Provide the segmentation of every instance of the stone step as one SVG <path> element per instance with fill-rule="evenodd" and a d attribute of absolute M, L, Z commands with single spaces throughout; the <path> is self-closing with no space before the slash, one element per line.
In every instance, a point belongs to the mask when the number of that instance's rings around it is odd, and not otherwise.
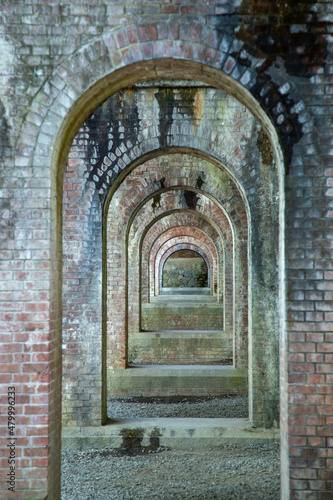
<path fill-rule="evenodd" d="M 236 370 L 231 366 L 219 365 L 137 365 L 124 369 L 116 369 L 111 372 L 109 383 L 109 394 L 113 396 L 144 396 L 148 397 L 177 396 L 209 396 L 229 394 L 246 394 L 248 389 L 247 372 L 244 370 Z"/>
<path fill-rule="evenodd" d="M 223 330 L 223 305 L 219 303 L 214 303 L 184 302 L 180 300 L 173 302 L 168 301 L 151 303 L 142 305 L 141 326 L 142 330 L 147 331 L 170 330 Z"/>
<path fill-rule="evenodd" d="M 160 290 L 160 296 L 167 295 L 201 295 L 199 296 L 206 295 L 210 295 L 211 293 L 211 289 L 207 287 L 203 288 L 187 287 L 178 288 L 168 287 L 161 287 Z"/>
<path fill-rule="evenodd" d="M 180 299 L 174 301 L 158 301 L 152 302 L 148 304 L 143 304 L 143 309 L 159 309 L 163 308 L 166 309 L 168 308 L 173 309 L 182 308 L 190 310 L 200 309 L 202 308 L 206 310 L 212 309 L 213 310 L 217 309 L 219 310 L 223 310 L 223 305 L 215 302 L 207 302 L 191 301 L 187 301 Z"/>
<path fill-rule="evenodd" d="M 194 365 L 201 364 L 217 364 L 228 363 L 233 358 L 233 340 L 232 333 L 228 333 L 218 330 L 163 330 L 161 331 L 148 331 L 132 333 L 129 334 L 128 350 L 128 359 L 130 364 L 190 364 Z"/>
<path fill-rule="evenodd" d="M 226 334 L 223 330 L 173 330 L 163 329 L 165 330 L 143 331 L 129 334 L 134 336 L 138 335 L 139 336 L 144 335 L 150 338 L 158 337 L 165 338 L 179 338 L 183 336 L 187 338 L 211 338 L 222 337 L 229 338 L 230 334 Z"/>
<path fill-rule="evenodd" d="M 217 305 L 221 305 L 217 301 L 217 297 L 209 295 L 158 295 L 160 296 L 151 297 L 151 300 L 149 304 L 144 304 L 146 305 L 170 303 L 171 304 L 183 303 L 184 304 L 209 304 L 211 303 Z"/>
<path fill-rule="evenodd" d="M 252 427 L 249 420 L 244 418 L 148 418 L 138 418 L 136 419 L 120 419 L 112 422 L 108 425 L 97 427 L 71 427 L 63 428 L 62 435 L 62 449 L 91 449 L 122 448 L 129 449 L 139 446 L 159 446 L 177 449 L 201 449 L 232 445 L 261 444 L 279 441 L 279 429 L 261 429 Z"/>

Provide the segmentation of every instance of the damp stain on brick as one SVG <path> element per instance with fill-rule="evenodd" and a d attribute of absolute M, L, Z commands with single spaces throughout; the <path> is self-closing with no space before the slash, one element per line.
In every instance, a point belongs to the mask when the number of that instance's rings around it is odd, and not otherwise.
<path fill-rule="evenodd" d="M 224 14 L 216 16 L 214 25 L 214 29 L 217 37 L 218 43 L 221 43 L 223 37 L 230 36 L 228 37 L 233 37 L 236 29 L 240 24 L 242 19 L 241 15 L 237 13 L 224 13 Z"/>
<path fill-rule="evenodd" d="M 191 191 L 185 190 L 183 194 L 184 194 L 184 197 L 187 208 L 191 210 L 196 210 L 197 204 L 199 200 L 199 198 L 195 192 L 193 191 Z"/>
<path fill-rule="evenodd" d="M 328 32 L 328 21 L 320 19 L 318 15 L 322 8 L 320 3 L 305 1 L 301 2 L 272 0 L 264 2 L 260 0 L 242 0 L 239 6 L 235 8 L 231 14 L 227 13 L 215 16 L 214 29 L 217 38 L 224 34 L 222 42 L 227 52 L 238 64 L 240 68 L 256 68 L 256 79 L 250 86 L 251 92 L 274 122 L 283 147 L 286 170 L 288 175 L 294 146 L 299 141 L 303 135 L 304 120 L 299 118 L 299 114 L 294 111 L 297 104 L 295 96 L 291 97 L 290 89 L 287 90 L 276 75 L 281 67 L 290 76 L 309 78 L 323 70 L 327 63 L 328 51 L 326 36 Z M 281 111 L 276 107 L 280 104 Z"/>
<path fill-rule="evenodd" d="M 153 196 L 153 200 L 151 206 L 154 214 L 156 209 L 161 207 L 161 195 L 160 193 Z"/>
<path fill-rule="evenodd" d="M 107 99 L 86 121 L 83 127 L 87 131 L 87 140 L 86 157 L 88 165 L 93 158 L 95 164 L 87 176 L 87 185 L 89 185 L 89 181 L 93 181 L 98 191 L 104 186 L 108 188 L 116 178 L 120 170 L 117 159 L 121 158 L 124 152 L 124 144 L 129 143 L 134 144 L 138 142 L 138 132 L 140 127 L 138 111 L 135 99 L 131 88 L 121 91 Z"/>
<path fill-rule="evenodd" d="M 240 6 L 235 10 L 242 15 L 242 20 L 236 31 L 237 38 L 252 47 L 256 47 L 259 52 L 269 58 L 274 63 L 278 58 L 283 61 L 287 73 L 291 75 L 308 77 L 314 75 L 325 66 L 328 54 L 327 43 L 323 35 L 327 34 L 327 22 L 319 20 L 318 15 L 321 8 L 319 2 L 295 2 L 295 0 L 272 0 L 265 2 L 261 0 L 243 0 Z"/>
<path fill-rule="evenodd" d="M 8 155 L 8 151 L 10 147 L 10 126 L 6 117 L 6 111 L 4 106 L 2 102 L 0 100 L 0 126 L 1 130 L 0 141 L 0 164 L 2 163 L 4 158 Z"/>
<path fill-rule="evenodd" d="M 275 83 L 269 75 L 259 75 L 255 83 L 251 89 L 252 94 L 261 102 L 263 107 L 271 117 L 274 123 L 283 148 L 286 172 L 288 175 L 293 152 L 293 146 L 299 142 L 303 135 L 303 123 L 300 122 L 299 115 L 295 110 L 297 109 L 297 104 L 291 96 L 287 95 L 281 95 L 279 85 Z M 283 108 L 283 112 L 279 113 L 279 108 Z M 263 89 L 266 89 L 264 93 Z"/>
<path fill-rule="evenodd" d="M 171 133 L 171 129 L 173 122 L 173 114 L 175 103 L 174 94 L 173 89 L 169 88 L 161 88 L 155 93 L 155 97 L 158 103 L 159 107 L 159 126 L 158 124 L 160 134 L 159 135 L 159 143 L 160 147 L 164 147 L 168 145 L 168 138 Z"/>
<path fill-rule="evenodd" d="M 166 185 L 165 187 L 165 177 L 160 178 L 162 179 L 156 180 L 154 181 L 160 189 L 165 189 Z"/>
<path fill-rule="evenodd" d="M 179 93 L 181 98 L 180 105 L 180 110 L 186 117 L 186 115 L 192 118 L 197 118 L 200 113 L 203 109 L 200 109 L 200 103 L 196 97 L 198 93 L 196 88 L 189 87 L 187 88 L 179 88 Z"/>
<path fill-rule="evenodd" d="M 174 123 L 175 119 L 181 115 L 184 119 L 189 118 L 192 120 L 193 126 L 195 131 L 201 120 L 203 111 L 203 94 L 200 88 L 188 87 L 181 87 L 177 88 L 160 88 L 154 95 L 158 103 L 159 109 L 159 144 L 161 148 L 169 145 L 169 139 L 172 134 L 172 126 Z"/>
<path fill-rule="evenodd" d="M 201 173 L 198 177 L 196 181 L 196 189 L 201 189 L 201 188 L 205 182 L 203 178 L 204 173 Z"/>
<path fill-rule="evenodd" d="M 272 164 L 273 160 L 273 156 L 270 142 L 265 132 L 261 129 L 260 130 L 257 139 L 257 146 L 259 151 L 261 155 L 263 165 L 268 166 Z"/>

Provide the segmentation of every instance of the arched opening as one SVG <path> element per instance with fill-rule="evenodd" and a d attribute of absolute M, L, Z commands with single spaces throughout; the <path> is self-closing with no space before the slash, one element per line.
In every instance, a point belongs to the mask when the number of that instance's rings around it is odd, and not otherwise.
<path fill-rule="evenodd" d="M 126 364 L 126 356 L 130 365 L 151 365 L 156 363 L 175 364 L 200 364 L 219 365 L 215 385 L 191 387 L 198 395 L 208 391 L 212 394 L 241 393 L 247 390 L 247 305 L 247 233 L 246 213 L 240 191 L 223 169 L 204 160 L 200 161 L 200 173 L 196 172 L 198 158 L 183 153 L 178 148 L 170 151 L 169 155 L 157 154 L 156 159 L 142 160 L 142 164 L 131 171 L 118 189 L 110 192 L 111 199 L 108 209 L 107 235 L 108 247 L 108 291 L 119 300 L 119 286 L 116 293 L 116 281 L 124 283 L 124 295 L 128 284 L 128 324 L 121 304 L 109 314 L 110 323 L 107 331 L 111 333 L 113 324 L 122 325 L 119 329 L 120 335 L 109 335 L 108 364 L 113 367 L 109 372 L 108 380 L 113 394 L 127 394 L 134 397 L 139 392 L 148 396 L 166 393 L 166 387 L 152 387 L 163 379 L 154 375 L 153 370 L 144 374 L 153 379 L 146 386 L 138 388 L 138 372 Z M 170 234 L 164 230 L 169 227 L 168 217 L 172 217 L 177 224 L 188 223 L 189 213 L 196 224 L 208 231 L 205 237 L 214 234 L 219 250 L 216 256 L 216 275 L 221 274 L 219 291 L 217 282 L 214 300 L 208 302 L 193 295 L 192 301 L 186 300 L 170 302 L 156 300 L 159 294 L 155 288 L 147 302 L 142 304 L 141 323 L 139 313 L 139 290 L 137 285 L 140 281 L 139 261 L 142 255 L 141 270 L 145 260 L 153 258 L 158 248 L 159 234 L 164 235 L 167 242 Z M 159 178 L 163 178 L 163 190 L 158 190 L 159 181 L 154 178 L 143 187 L 141 181 L 143 173 L 148 176 L 150 169 L 158 171 Z M 149 257 L 140 250 L 150 236 L 151 230 L 154 235 L 150 244 L 157 245 Z M 187 189 L 182 189 L 182 179 L 176 171 L 180 162 L 184 165 L 181 176 L 186 175 Z M 122 333 L 128 325 L 127 352 L 122 351 Z M 227 203 L 221 204 L 223 196 L 230 198 L 232 207 L 231 219 L 228 216 Z M 220 369 L 234 360 L 237 374 Z M 117 250 L 128 246 L 127 275 L 125 255 Z M 234 326 L 234 294 L 239 294 Z M 216 187 L 212 170 L 221 181 L 220 190 Z M 205 191 L 197 189 L 198 179 L 207 185 Z M 178 380 L 178 389 L 184 397 L 189 389 L 181 386 Z M 228 307 L 225 315 L 222 300 L 224 291 Z M 202 347 L 194 351 L 190 346 L 200 341 Z M 176 348 L 180 341 L 185 342 L 185 349 Z M 119 210 L 120 217 L 112 216 L 114 210 Z M 234 276 L 236 262 L 240 273 Z M 199 381 L 202 375 L 197 368 L 196 375 Z M 157 349 L 162 352 L 163 356 L 154 355 Z M 238 386 L 232 385 L 236 374 Z M 158 265 L 154 271 L 158 281 Z M 234 238 L 240 241 L 236 248 Z M 166 345 L 173 344 L 172 348 L 166 349 Z M 224 264 L 228 271 L 222 272 Z M 135 188 L 139 182 L 140 190 Z M 169 389 L 174 392 L 171 384 Z"/>
<path fill-rule="evenodd" d="M 269 128 L 270 126 L 268 120 L 265 119 L 264 121 L 267 127 Z M 96 99 L 93 99 L 93 100 L 96 106 L 97 102 Z M 279 161 L 280 156 L 278 154 L 278 163 Z M 261 114 L 261 111 L 258 111 L 259 115 Z M 221 82 L 219 80 L 219 85 L 218 85 L 219 87 Z M 205 151 L 204 155 L 206 156 L 207 154 Z M 105 383 L 104 380 L 105 380 L 103 377 L 103 383 Z M 207 78 L 208 81 L 211 81 L 209 80 L 211 79 Z M 272 129 L 270 129 L 270 132 L 272 132 Z M 63 147 L 64 145 L 66 143 L 63 143 Z M 252 356 L 252 351 L 250 351 L 251 353 Z M 278 144 L 277 141 L 276 144 Z M 274 131 L 273 134 L 274 136 Z M 104 407 L 105 409 L 105 404 Z M 134 166 L 134 163 L 133 164 Z"/>
<path fill-rule="evenodd" d="M 92 271 L 90 285 L 98 283 L 98 261 L 101 269 L 104 261 L 106 286 L 104 290 L 106 363 L 108 384 L 117 379 L 115 370 L 122 370 L 121 376 L 129 377 L 128 360 L 129 336 L 139 331 L 140 319 L 140 251 L 144 235 L 149 226 L 164 217 L 164 213 L 192 212 L 206 217 L 227 235 L 225 244 L 230 245 L 230 259 L 227 267 L 234 269 L 225 285 L 235 292 L 226 294 L 232 302 L 230 312 L 232 328 L 231 334 L 234 367 L 238 370 L 248 370 L 251 383 L 251 421 L 271 423 L 277 418 L 277 326 L 278 316 L 276 307 L 277 281 L 277 255 L 278 213 L 277 198 L 272 196 L 271 185 L 278 187 L 278 178 L 272 153 L 262 156 L 261 145 L 266 137 L 251 113 L 228 95 L 216 89 L 200 83 L 188 84 L 188 93 L 175 81 L 157 82 L 117 93 L 96 110 L 79 131 L 75 148 L 79 146 L 83 161 L 84 202 L 89 202 L 92 216 L 90 229 L 96 240 L 89 257 Z M 248 340 L 253 341 L 248 329 L 248 315 L 251 327 L 256 323 L 256 331 L 265 330 L 266 339 L 257 337 L 266 352 L 258 365 L 257 381 L 254 376 L 252 350 L 248 364 Z M 165 141 L 164 128 L 160 124 L 162 107 L 168 103 L 178 109 L 177 99 L 186 110 L 182 125 L 172 118 L 168 135 L 168 145 L 161 148 L 161 141 Z M 240 124 L 234 118 L 240 113 L 246 144 L 253 144 L 253 133 L 256 138 L 253 165 L 244 163 L 244 149 L 238 148 L 233 131 Z M 216 140 L 203 140 L 198 122 L 193 128 L 192 121 L 205 123 L 202 101 L 206 109 L 217 113 L 210 118 L 212 132 L 216 133 Z M 149 153 L 139 153 L 131 127 L 139 128 L 144 124 L 140 139 Z M 100 326 L 96 320 L 96 308 L 94 304 L 91 319 L 85 310 L 86 329 L 98 331 Z M 189 126 L 191 131 L 193 145 L 200 145 L 200 149 L 186 149 Z M 259 376 L 263 360 L 269 374 L 263 383 Z M 104 223 L 106 248 L 103 256 L 101 250 L 101 228 Z M 133 158 L 127 167 L 119 156 L 121 144 L 128 159 Z M 253 238 L 251 220 L 255 216 L 258 220 L 257 234 Z M 225 150 L 219 135 L 222 131 L 223 126 L 223 137 L 229 137 L 230 142 Z M 262 267 L 273 256 L 272 264 L 266 272 L 264 281 Z M 141 120 L 140 115 L 151 108 L 150 119 Z M 247 273 L 249 268 L 253 270 L 248 294 Z M 263 296 L 267 303 L 267 313 L 261 314 Z M 251 301 L 251 291 L 256 284 L 256 301 Z M 119 126 L 112 122 L 116 109 Z M 218 151 L 223 151 L 224 157 L 217 160 Z M 85 220 L 81 227 L 84 235 L 86 224 Z M 103 202 L 105 218 L 103 223 L 102 210 Z M 165 163 L 157 165 L 155 158 Z M 223 310 L 219 318 L 225 321 Z M 221 115 L 227 120 L 221 123 Z M 104 144 L 101 158 L 99 152 Z M 81 255 L 88 255 L 85 249 Z M 127 384 L 133 386 L 129 378 Z"/>
<path fill-rule="evenodd" d="M 160 293 L 166 293 L 165 288 L 186 289 L 187 288 L 193 289 L 194 288 L 208 288 L 210 283 L 209 276 L 209 268 L 205 259 L 201 256 L 199 252 L 194 250 L 175 250 L 165 261 L 161 270 L 161 286 Z M 173 294 L 177 292 L 177 290 L 173 290 Z M 186 290 L 181 290 L 181 291 L 186 293 Z"/>
<path fill-rule="evenodd" d="M 159 283 L 158 294 L 162 294 L 185 291 L 192 293 L 213 294 L 215 276 L 214 271 L 215 260 L 213 255 L 208 252 L 204 244 L 202 249 L 197 246 L 198 242 L 193 238 L 185 236 L 173 238 L 160 248 L 159 253 L 156 257 L 155 265 L 156 273 L 159 277 Z M 215 282 L 215 289 L 219 285 Z M 213 283 L 211 284 L 211 274 Z M 173 290 L 166 290 L 169 288 Z"/>
<path fill-rule="evenodd" d="M 313 413 L 318 414 L 330 381 L 327 325 L 331 318 L 329 310 L 331 273 L 327 263 L 329 242 L 330 148 L 324 108 L 327 103 L 329 63 L 327 14 L 330 6 L 286 3 L 283 7 L 271 4 L 284 33 L 271 37 L 272 18 L 267 11 L 265 27 L 258 2 L 239 1 L 221 5 L 174 6 L 159 4 L 161 15 L 151 6 L 140 6 L 141 15 L 103 16 L 102 12 L 119 12 L 129 6 L 92 5 L 81 9 L 74 5 L 50 7 L 47 15 L 58 16 L 51 46 L 36 48 L 34 37 L 28 36 L 29 25 L 16 23 L 16 9 L 5 9 L 9 17 L 5 46 L 9 48 L 3 75 L 3 160 L 10 189 L 4 194 L 13 211 L 5 213 L 7 260 L 17 259 L 19 272 L 13 268 L 3 273 L 5 282 L 18 278 L 23 295 L 14 290 L 5 300 L 17 299 L 17 306 L 10 302 L 11 336 L 13 353 L 6 358 L 14 365 L 19 358 L 23 374 L 5 374 L 17 380 L 23 393 L 39 391 L 39 417 L 29 413 L 37 409 L 25 405 L 22 413 L 28 425 L 43 421 L 40 437 L 21 440 L 43 459 L 40 482 L 29 473 L 35 460 L 22 453 L 22 488 L 39 489 L 57 495 L 57 462 L 60 446 L 61 350 L 61 272 L 67 275 L 63 289 L 67 299 L 72 292 L 79 298 L 75 307 L 64 301 L 66 318 L 63 349 L 65 354 L 64 422 L 74 426 L 97 426 L 106 421 L 107 351 L 107 294 L 104 305 L 105 316 L 102 320 L 102 278 L 94 273 L 103 260 L 97 219 L 102 217 L 101 198 L 111 182 L 106 157 L 113 163 L 116 183 L 141 159 L 176 146 L 219 165 L 230 173 L 244 196 L 248 225 L 248 302 L 242 311 L 249 321 L 248 350 L 244 337 L 233 335 L 235 353 L 248 351 L 252 422 L 271 426 L 277 418 L 277 322 L 272 307 L 280 310 L 283 462 L 284 466 L 284 496 L 298 495 L 297 489 L 330 488 L 327 475 L 320 484 L 292 479 L 304 468 L 318 480 L 318 463 L 312 456 L 321 454 L 320 466 L 329 464 L 326 433 L 331 413 L 314 420 L 316 438 L 304 434 L 300 421 L 310 425 Z M 174 102 L 190 98 L 189 81 L 230 94 L 251 111 L 263 130 L 254 127 L 252 142 L 265 167 L 255 170 L 256 154 L 241 157 L 239 150 L 249 150 L 235 130 L 238 141 L 225 141 L 220 128 L 202 127 L 200 99 L 192 98 L 195 105 L 182 107 L 191 112 L 175 132 L 170 114 L 157 112 L 165 133 L 158 135 L 149 127 L 138 126 L 142 136 L 135 151 L 126 143 L 119 147 L 125 128 L 119 131 L 117 148 L 112 152 L 119 160 L 105 156 L 95 169 L 84 188 L 82 211 L 77 215 L 88 222 L 81 233 L 74 226 L 65 250 L 68 267 L 62 265 L 62 171 L 72 143 L 83 123 L 108 97 L 147 81 L 147 86 L 168 78 L 186 78 L 183 90 L 158 91 L 160 98 L 164 93 Z M 139 293 L 148 304 L 159 284 L 150 279 L 151 262 L 143 256 L 156 251 L 140 239 L 143 284 L 138 282 Z M 81 156 L 71 157 L 72 182 L 66 182 L 66 225 L 70 228 L 70 196 L 83 187 L 73 165 Z M 236 327 L 240 297 L 234 282 L 232 306 L 227 308 L 228 293 L 217 291 L 223 297 L 225 320 Z M 275 199 L 273 224 L 278 245 L 278 255 L 270 237 L 268 246 L 262 237 L 272 219 L 265 211 L 267 194 Z M 82 276 L 75 268 L 78 251 L 91 257 L 88 267 L 81 266 Z M 131 311 L 128 293 L 125 313 L 141 324 L 140 309 Z M 236 257 L 232 275 L 225 260 L 225 281 L 240 275 Z M 75 27 L 63 46 L 63 36 L 68 28 L 67 14 L 73 16 Z M 264 179 L 274 171 L 278 174 L 270 194 Z M 286 161 L 286 208 L 284 204 L 284 172 L 281 148 Z M 193 192 L 205 191 L 195 184 L 192 190 L 182 183 L 182 191 Z M 300 28 L 292 25 L 295 13 L 304 20 Z M 192 221 L 198 224 L 210 215 L 199 213 Z M 45 30 L 44 26 L 30 25 L 33 34 Z M 288 316 L 285 309 L 284 279 L 287 284 Z M 309 415 L 299 416 L 304 402 Z M 220 229 L 213 220 L 209 232 Z M 22 85 L 13 90 L 18 75 Z M 129 332 L 124 330 L 125 351 Z M 231 232 L 238 226 L 230 221 Z M 287 249 L 284 263 L 284 237 Z M 284 233 L 285 212 L 288 226 Z M 88 22 L 87 11 L 94 17 Z M 261 192 L 255 191 L 259 180 Z"/>

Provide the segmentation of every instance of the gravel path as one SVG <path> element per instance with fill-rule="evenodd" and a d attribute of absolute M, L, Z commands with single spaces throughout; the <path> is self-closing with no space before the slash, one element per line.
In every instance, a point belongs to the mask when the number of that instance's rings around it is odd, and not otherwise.
<path fill-rule="evenodd" d="M 230 446 L 218 449 L 201 451 L 177 450 L 153 450 L 147 449 L 135 450 L 63 451 L 62 470 L 62 500 L 198 500 L 280 500 L 279 459 L 279 446 L 275 444 L 266 445 Z"/>
<path fill-rule="evenodd" d="M 210 397 L 196 398 L 192 397 L 183 398 L 179 397 L 157 398 L 137 398 L 133 397 L 121 398 L 108 398 L 108 414 L 111 419 L 124 418 L 154 418 L 158 417 L 199 418 L 248 418 L 248 396 L 226 396 L 224 397 Z"/>
<path fill-rule="evenodd" d="M 279 455 L 279 444 L 259 445 L 251 445 L 244 446 L 231 446 L 202 450 L 173 450 L 149 447 L 83 451 L 62 450 L 62 500 L 280 500 Z M 223 417 L 227 418 L 248 416 L 248 397 L 238 396 L 237 397 L 203 398 L 110 398 L 109 403 L 109 416 L 113 418 L 146 417 L 208 417 L 212 418 Z"/>

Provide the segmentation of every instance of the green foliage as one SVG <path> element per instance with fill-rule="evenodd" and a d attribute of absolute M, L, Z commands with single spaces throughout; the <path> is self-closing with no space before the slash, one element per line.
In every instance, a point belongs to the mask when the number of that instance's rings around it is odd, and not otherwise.
<path fill-rule="evenodd" d="M 207 287 L 208 285 L 208 273 L 206 268 L 207 267 L 202 264 L 201 264 L 200 268 L 196 273 L 195 277 L 196 279 L 196 283 L 195 287 Z"/>

